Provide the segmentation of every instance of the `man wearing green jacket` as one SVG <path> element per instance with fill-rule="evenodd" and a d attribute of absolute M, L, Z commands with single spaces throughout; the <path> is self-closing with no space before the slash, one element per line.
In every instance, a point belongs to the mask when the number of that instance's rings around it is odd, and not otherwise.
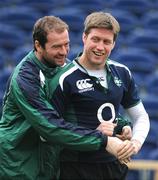
<path fill-rule="evenodd" d="M 104 136 L 104 130 L 101 132 L 97 130 L 91 130 L 87 128 L 76 126 L 70 123 L 64 121 L 50 103 L 49 103 L 47 94 L 51 89 L 47 86 L 49 81 L 60 70 L 60 66 L 64 65 L 69 49 L 69 44 L 68 25 L 59 18 L 52 16 L 46 16 L 37 20 L 34 26 L 33 33 L 34 50 L 28 53 L 17 66 L 9 80 L 5 94 L 3 104 L 2 116 L 0 122 L 0 179 L 7 180 L 47 180 L 58 179 L 59 171 L 59 163 L 58 159 L 61 148 L 64 147 L 74 150 L 87 151 L 94 151 L 103 148 L 116 156 L 117 156 L 117 151 L 125 146 L 123 142 L 117 138 Z"/>

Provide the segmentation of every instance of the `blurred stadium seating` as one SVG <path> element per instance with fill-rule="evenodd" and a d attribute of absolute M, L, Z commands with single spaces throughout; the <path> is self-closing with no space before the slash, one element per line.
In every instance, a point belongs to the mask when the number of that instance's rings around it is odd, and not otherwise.
<path fill-rule="evenodd" d="M 80 8 L 66 7 L 65 8 L 53 10 L 49 12 L 50 15 L 54 15 L 59 17 L 63 19 L 63 20 L 69 24 L 70 28 L 70 33 L 73 32 L 71 33 L 76 33 L 76 34 L 80 32 L 83 28 L 83 23 L 84 17 L 82 17 L 85 15 L 83 11 Z M 82 13 L 83 16 L 81 16 Z"/>
<path fill-rule="evenodd" d="M 132 72 L 140 89 L 141 96 L 151 120 L 151 129 L 148 137 L 140 153 L 132 158 L 137 159 L 154 159 L 158 160 L 158 144 L 156 140 L 158 137 L 157 128 L 158 130 L 158 0 L 112 0 L 108 1 L 104 0 L 68 0 L 64 1 L 54 0 L 5 0 L 0 2 L 0 59 L 1 57 L 0 66 L 0 104 L 2 104 L 2 99 L 8 78 L 15 66 L 23 57 L 26 53 L 32 49 L 32 39 L 31 35 L 34 22 L 43 15 L 55 15 L 60 17 L 68 23 L 70 27 L 70 37 L 71 43 L 70 45 L 71 49 L 68 57 L 71 61 L 82 49 L 82 43 L 83 21 L 86 16 L 91 12 L 100 10 L 112 13 L 120 23 L 121 27 L 120 34 L 116 43 L 116 47 L 113 51 L 110 58 L 123 63 L 127 65 Z M 131 172 L 127 180 L 139 180 L 141 175 L 137 172 Z"/>
<path fill-rule="evenodd" d="M 7 59 L 6 54 L 1 48 L 0 53 L 0 69 L 2 70 L 4 68 L 6 59 Z"/>
<path fill-rule="evenodd" d="M 0 18 L 0 22 L 4 22 L 6 24 L 13 25 L 27 32 L 32 30 L 32 27 L 34 23 L 41 15 L 38 11 L 31 7 L 23 6 L 15 6 L 14 8 L 12 7 L 6 7 L 1 8 Z"/>
<path fill-rule="evenodd" d="M 141 88 L 147 87 L 148 81 L 145 80 L 148 80 L 149 74 L 150 74 L 155 71 L 156 71 L 157 59 L 155 55 L 148 50 L 144 48 L 137 48 L 132 46 L 130 47 L 123 48 L 115 52 L 115 57 L 114 55 L 113 59 L 127 66 L 132 72 L 136 82 L 140 87 Z"/>
<path fill-rule="evenodd" d="M 13 52 L 13 51 L 16 47 L 21 46 L 24 44 L 24 40 L 26 37 L 25 33 L 20 29 L 18 27 L 10 25 L 11 24 L 6 24 L 0 23 L 0 48 L 1 48 L 8 52 Z"/>
<path fill-rule="evenodd" d="M 157 119 L 158 121 L 158 114 L 157 107 L 158 109 L 158 104 L 157 93 L 156 95 L 149 93 L 144 97 L 143 101 L 144 103 L 144 105 L 145 107 L 148 112 L 151 119 Z"/>
<path fill-rule="evenodd" d="M 17 65 L 22 59 L 22 57 L 23 59 L 25 55 L 31 50 L 32 50 L 32 47 L 34 46 L 30 45 L 25 45 L 27 46 L 18 47 L 16 48 L 12 55 L 12 64 Z"/>
<path fill-rule="evenodd" d="M 69 0 L 69 2 L 68 6 L 80 8 L 87 14 L 92 13 L 90 12 L 102 10 L 102 8 L 103 8 L 105 4 L 104 1 L 100 0 L 85 0 L 87 1 L 83 0 L 74 0 L 76 1 L 72 0 Z"/>
<path fill-rule="evenodd" d="M 142 14 L 141 20 L 142 28 L 146 29 L 150 28 L 151 29 L 157 30 L 158 32 L 158 12 L 156 11 L 150 11 L 148 12 L 143 15 Z"/>
<path fill-rule="evenodd" d="M 148 11 L 150 11 L 151 6 L 152 8 L 152 3 L 150 1 L 146 0 L 116 0 L 113 6 L 114 7 L 115 7 L 119 9 L 125 9 L 138 16 L 141 16 L 142 15 Z"/>
<path fill-rule="evenodd" d="M 145 48 L 149 50 L 156 55 L 158 55 L 158 38 L 157 34 L 158 30 L 153 28 L 151 28 L 150 30 L 149 25 L 147 29 L 136 29 L 127 36 L 127 42 L 128 46 L 133 46 Z"/>
<path fill-rule="evenodd" d="M 154 72 L 150 74 L 150 77 L 149 75 L 147 82 L 148 80 L 147 86 L 146 84 L 146 89 L 149 94 L 157 96 L 158 92 L 158 73 L 154 73 Z"/>
<path fill-rule="evenodd" d="M 125 9 L 120 9 L 117 7 L 112 8 L 114 9 L 107 9 L 106 7 L 104 11 L 107 12 L 109 12 L 119 21 L 121 29 L 121 32 L 119 33 L 123 34 L 127 34 L 131 32 L 138 26 L 139 26 L 139 24 L 137 16 L 131 12 Z"/>

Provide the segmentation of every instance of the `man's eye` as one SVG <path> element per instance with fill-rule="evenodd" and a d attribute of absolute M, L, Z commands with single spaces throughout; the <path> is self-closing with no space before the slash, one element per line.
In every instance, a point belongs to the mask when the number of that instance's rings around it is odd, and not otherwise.
<path fill-rule="evenodd" d="M 60 48 L 58 47 L 60 46 L 54 46 L 51 48 L 56 49 Z"/>
<path fill-rule="evenodd" d="M 93 38 L 93 40 L 92 38 L 93 42 L 98 42 L 100 40 L 97 38 Z"/>
<path fill-rule="evenodd" d="M 107 45 L 111 45 L 113 43 L 110 41 L 104 41 L 104 44 Z"/>
<path fill-rule="evenodd" d="M 66 43 L 65 46 L 68 47 L 69 47 L 69 43 Z"/>

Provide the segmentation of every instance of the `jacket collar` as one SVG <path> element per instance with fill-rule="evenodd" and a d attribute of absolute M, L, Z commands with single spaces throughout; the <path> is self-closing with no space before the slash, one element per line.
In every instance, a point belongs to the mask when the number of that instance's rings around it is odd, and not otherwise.
<path fill-rule="evenodd" d="M 57 67 L 52 68 L 47 66 L 40 61 L 39 61 L 34 52 L 34 50 L 33 50 L 28 54 L 30 55 L 28 55 L 31 60 L 33 60 L 33 61 L 45 75 L 45 76 L 50 77 L 51 77 L 57 73 L 62 67 L 57 66 Z"/>

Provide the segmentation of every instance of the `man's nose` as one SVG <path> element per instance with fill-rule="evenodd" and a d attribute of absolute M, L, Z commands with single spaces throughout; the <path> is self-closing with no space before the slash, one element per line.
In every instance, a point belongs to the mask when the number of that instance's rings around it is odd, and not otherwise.
<path fill-rule="evenodd" d="M 68 53 L 68 48 L 64 46 L 62 46 L 60 52 L 62 55 L 67 55 Z"/>
<path fill-rule="evenodd" d="M 104 48 L 104 43 L 101 41 L 97 43 L 97 49 L 99 50 L 103 50 Z"/>

